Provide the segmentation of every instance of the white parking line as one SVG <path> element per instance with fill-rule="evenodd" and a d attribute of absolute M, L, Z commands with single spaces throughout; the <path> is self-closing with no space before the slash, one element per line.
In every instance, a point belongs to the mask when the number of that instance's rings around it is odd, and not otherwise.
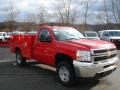
<path fill-rule="evenodd" d="M 16 60 L 0 60 L 0 63 L 8 62 L 12 62 Z"/>

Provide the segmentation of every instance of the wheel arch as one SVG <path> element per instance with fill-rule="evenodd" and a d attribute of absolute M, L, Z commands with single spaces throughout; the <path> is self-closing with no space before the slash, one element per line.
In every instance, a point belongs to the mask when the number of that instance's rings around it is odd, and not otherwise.
<path fill-rule="evenodd" d="M 68 63 L 73 65 L 73 61 L 72 57 L 71 57 L 68 55 L 60 53 L 57 53 L 55 56 L 55 66 L 57 66 L 60 62 L 64 61 Z"/>
<path fill-rule="evenodd" d="M 15 48 L 15 52 L 16 54 L 18 50 L 19 51 L 21 52 L 21 49 L 18 47 Z"/>

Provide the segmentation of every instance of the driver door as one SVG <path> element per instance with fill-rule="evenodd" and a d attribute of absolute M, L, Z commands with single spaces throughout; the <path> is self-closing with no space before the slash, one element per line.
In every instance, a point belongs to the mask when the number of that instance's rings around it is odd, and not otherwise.
<path fill-rule="evenodd" d="M 47 29 L 43 29 L 41 30 L 40 30 L 39 34 L 38 39 L 35 44 L 34 49 L 34 55 L 35 59 L 39 60 L 39 62 L 41 62 L 45 64 L 51 64 L 52 66 L 54 58 L 55 47 L 53 46 L 55 46 L 52 40 L 50 33 Z"/>

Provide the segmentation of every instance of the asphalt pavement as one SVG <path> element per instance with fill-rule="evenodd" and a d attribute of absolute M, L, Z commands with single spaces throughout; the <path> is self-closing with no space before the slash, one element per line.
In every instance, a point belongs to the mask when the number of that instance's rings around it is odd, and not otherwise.
<path fill-rule="evenodd" d="M 86 79 L 87 80 L 78 80 L 76 85 L 69 87 L 67 87 L 63 86 L 56 81 L 55 72 L 50 70 L 48 70 L 32 65 L 29 64 L 24 67 L 18 67 L 15 62 L 15 55 L 10 53 L 9 48 L 5 47 L 1 47 L 0 50 L 0 90 L 120 90 L 120 67 L 119 69 L 120 64 L 118 62 L 118 66 L 117 70 L 110 75 L 100 80 Z M 120 53 L 118 50 L 118 55 L 120 55 Z"/>

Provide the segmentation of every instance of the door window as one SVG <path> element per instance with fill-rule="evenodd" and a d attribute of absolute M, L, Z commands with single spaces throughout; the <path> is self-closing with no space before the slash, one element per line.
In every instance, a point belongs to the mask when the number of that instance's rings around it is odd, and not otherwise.
<path fill-rule="evenodd" d="M 108 32 L 104 32 L 103 35 L 104 36 L 108 37 L 109 35 L 109 33 Z"/>
<path fill-rule="evenodd" d="M 43 42 L 47 42 L 50 37 L 51 39 L 50 34 L 48 30 L 42 30 L 39 35 L 39 41 Z"/>

